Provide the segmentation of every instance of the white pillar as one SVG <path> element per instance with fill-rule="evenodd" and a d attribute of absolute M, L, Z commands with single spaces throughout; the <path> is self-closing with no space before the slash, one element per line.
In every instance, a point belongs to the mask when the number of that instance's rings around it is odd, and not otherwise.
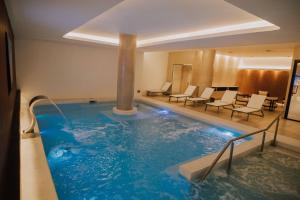
<path fill-rule="evenodd" d="M 137 110 L 133 105 L 134 89 L 134 71 L 135 65 L 136 43 L 136 35 L 120 34 L 119 39 L 120 43 L 119 50 L 118 69 L 117 96 L 117 106 L 112 109 L 115 114 L 128 115 L 136 114 Z"/>

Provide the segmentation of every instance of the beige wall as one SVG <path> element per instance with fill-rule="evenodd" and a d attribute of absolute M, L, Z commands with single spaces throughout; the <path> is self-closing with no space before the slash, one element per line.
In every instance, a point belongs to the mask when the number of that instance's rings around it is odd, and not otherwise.
<path fill-rule="evenodd" d="M 235 86 L 237 81 L 238 72 L 240 71 L 239 67 L 263 67 L 261 66 L 268 67 L 273 67 L 290 66 L 291 64 L 291 58 L 289 57 L 237 57 L 219 54 L 216 54 L 214 65 L 213 86 Z"/>
<path fill-rule="evenodd" d="M 44 94 L 56 99 L 77 98 L 95 98 L 110 99 L 116 97 L 117 74 L 117 64 L 118 52 L 117 48 L 113 48 L 100 46 L 93 46 L 56 42 L 32 40 L 16 40 L 16 58 L 18 86 L 27 98 L 40 94 Z M 191 83 L 198 86 L 200 93 L 206 86 L 217 85 L 235 85 L 237 70 L 240 59 L 217 54 L 212 50 L 202 49 L 198 50 L 171 52 L 137 52 L 136 60 L 135 79 L 135 96 L 138 90 L 157 89 L 161 87 L 166 80 L 172 81 L 172 69 L 174 64 L 192 64 L 192 79 Z M 300 54 L 299 47 L 295 52 L 295 57 Z"/>
<path fill-rule="evenodd" d="M 168 69 L 168 78 L 167 78 L 170 82 L 172 79 L 173 64 L 191 64 L 192 66 L 192 79 L 191 84 L 198 86 L 198 88 L 199 92 L 203 92 L 202 91 L 205 87 L 209 87 L 212 86 L 213 72 L 213 66 L 215 54 L 215 50 L 207 49 L 201 50 L 180 51 L 176 52 L 170 52 L 169 54 Z"/>
<path fill-rule="evenodd" d="M 196 81 L 200 94 L 206 87 L 210 87 L 212 86 L 213 78 L 213 68 L 215 56 L 216 51 L 211 49 L 205 49 L 204 51 L 203 49 L 202 58 L 198 61 L 202 64 L 198 66 L 198 73 Z"/>
<path fill-rule="evenodd" d="M 242 57 L 239 65 L 241 68 L 250 67 L 289 67 L 291 66 L 292 58 L 290 57 L 284 57 L 279 56 L 275 57 Z"/>
<path fill-rule="evenodd" d="M 300 59 L 300 47 L 296 47 L 294 50 L 293 57 L 293 59 Z"/>
<path fill-rule="evenodd" d="M 195 51 L 180 51 L 176 52 L 169 52 L 168 61 L 168 72 L 167 77 L 168 81 L 172 81 L 172 77 L 173 67 L 174 64 L 190 64 L 194 65 L 195 61 L 195 56 L 197 52 Z"/>
<path fill-rule="evenodd" d="M 142 94 L 141 92 L 143 91 L 142 86 L 143 82 L 143 78 L 142 73 L 143 73 L 144 57 L 144 52 L 137 51 L 136 53 L 135 64 L 135 75 L 134 86 L 135 90 L 134 92 L 134 96 L 138 96 Z"/>
<path fill-rule="evenodd" d="M 214 65 L 213 80 L 213 86 L 235 86 L 236 84 L 238 68 L 240 60 L 240 58 L 236 57 L 229 56 L 220 54 L 216 54 L 215 59 Z"/>
<path fill-rule="evenodd" d="M 80 98 L 97 98 L 108 99 L 116 97 L 117 79 L 117 66 L 118 52 L 117 48 L 113 48 L 97 46 L 89 46 L 65 43 L 33 40 L 16 40 L 16 56 L 17 72 L 18 86 L 27 99 L 35 95 L 43 94 L 55 99 Z M 140 72 L 140 68 L 142 64 L 142 53 L 137 53 L 136 78 Z M 135 82 L 136 88 L 140 81 L 138 78 Z"/>
<path fill-rule="evenodd" d="M 138 77 L 141 79 L 139 90 L 145 91 L 151 89 L 160 89 L 167 79 L 168 56 L 168 52 L 145 52 L 144 55 L 143 66 L 140 70 L 140 74 L 142 74 Z"/>

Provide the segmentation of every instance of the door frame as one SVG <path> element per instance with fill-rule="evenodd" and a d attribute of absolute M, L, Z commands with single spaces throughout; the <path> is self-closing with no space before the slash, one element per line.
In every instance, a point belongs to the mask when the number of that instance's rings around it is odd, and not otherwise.
<path fill-rule="evenodd" d="M 286 103 L 286 107 L 285 111 L 284 118 L 290 120 L 300 122 L 299 120 L 292 119 L 288 118 L 288 114 L 289 112 L 291 99 L 293 91 L 294 82 L 295 80 L 295 76 L 297 69 L 297 65 L 300 64 L 300 59 L 296 59 L 298 60 L 294 60 L 293 68 L 290 84 L 289 88 L 288 95 Z"/>

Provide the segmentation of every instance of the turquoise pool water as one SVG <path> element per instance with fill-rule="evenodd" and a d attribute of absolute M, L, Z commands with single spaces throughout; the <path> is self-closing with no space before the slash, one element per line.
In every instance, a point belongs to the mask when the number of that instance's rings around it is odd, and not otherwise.
<path fill-rule="evenodd" d="M 203 122 L 194 120 L 172 112 L 168 110 L 162 109 L 139 103 L 137 116 L 127 117 L 116 116 L 112 113 L 113 103 L 86 104 L 63 104 L 59 105 L 68 120 L 68 124 L 51 105 L 36 106 L 35 110 L 46 155 L 59 199 L 64 200 L 142 199 L 208 199 L 211 194 L 199 191 L 195 193 L 195 187 L 178 174 L 178 165 L 183 162 L 215 152 L 221 149 L 228 140 L 239 135 L 237 132 L 213 126 Z"/>
<path fill-rule="evenodd" d="M 292 154 L 291 153 L 277 147 L 270 147 L 265 150 L 263 154 L 256 152 L 233 162 L 232 169 L 228 175 L 224 169 L 215 170 L 206 181 L 193 184 L 195 196 L 204 196 L 207 198 L 201 198 L 208 200 L 222 199 L 239 200 L 300 200 L 300 156 Z"/>

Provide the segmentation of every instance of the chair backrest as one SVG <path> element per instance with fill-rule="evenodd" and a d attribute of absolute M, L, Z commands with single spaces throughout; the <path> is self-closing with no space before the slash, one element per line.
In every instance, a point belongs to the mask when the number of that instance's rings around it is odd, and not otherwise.
<path fill-rule="evenodd" d="M 164 91 L 168 91 L 172 84 L 171 82 L 164 82 L 166 83 L 162 86 L 161 90 Z"/>
<path fill-rule="evenodd" d="M 266 96 L 262 95 L 252 94 L 252 95 L 247 105 L 247 107 L 259 109 L 261 109 L 263 105 L 266 98 Z"/>
<path fill-rule="evenodd" d="M 237 91 L 234 91 L 226 90 L 222 97 L 221 101 L 229 103 L 233 103 L 234 100 L 237 94 Z"/>
<path fill-rule="evenodd" d="M 184 95 L 191 96 L 192 96 L 197 87 L 198 86 L 189 85 L 186 90 L 185 89 Z"/>
<path fill-rule="evenodd" d="M 214 88 L 205 88 L 200 97 L 206 99 L 210 99 L 210 98 L 214 91 Z"/>
<path fill-rule="evenodd" d="M 260 91 L 262 90 L 258 91 L 258 93 L 259 95 L 268 96 L 268 91 Z"/>

